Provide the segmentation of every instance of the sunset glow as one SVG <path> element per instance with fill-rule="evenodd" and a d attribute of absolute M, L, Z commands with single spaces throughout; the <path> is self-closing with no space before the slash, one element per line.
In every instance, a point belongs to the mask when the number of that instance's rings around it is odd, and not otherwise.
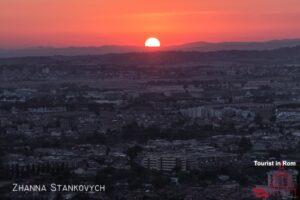
<path fill-rule="evenodd" d="M 130 45 L 143 46 L 146 37 L 153 33 L 163 42 L 164 46 L 200 41 L 216 42 L 223 41 L 256 41 L 286 38 L 300 38 L 300 0 L 294 0 L 228 0 L 224 1 L 216 0 L 203 1 L 195 0 L 188 1 L 184 0 L 154 0 L 150 1 L 142 0 L 87 1 L 83 0 L 0 0 L 0 48 L 12 47 L 53 46 L 61 47 L 66 46 L 88 46 L 111 45 Z"/>
<path fill-rule="evenodd" d="M 152 38 L 148 38 L 145 42 L 145 46 L 148 47 L 160 47 L 160 42 L 157 38 L 151 37 Z"/>

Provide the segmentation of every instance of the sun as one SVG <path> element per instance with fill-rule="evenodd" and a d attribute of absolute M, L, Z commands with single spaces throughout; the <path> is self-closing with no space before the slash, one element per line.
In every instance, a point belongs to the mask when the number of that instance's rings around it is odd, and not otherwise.
<path fill-rule="evenodd" d="M 157 38 L 153 37 L 148 38 L 145 42 L 145 47 L 160 47 L 160 42 Z"/>

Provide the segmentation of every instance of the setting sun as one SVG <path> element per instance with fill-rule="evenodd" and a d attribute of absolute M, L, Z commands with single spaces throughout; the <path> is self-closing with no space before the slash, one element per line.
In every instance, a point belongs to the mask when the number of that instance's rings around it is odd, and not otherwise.
<path fill-rule="evenodd" d="M 160 42 L 157 38 L 151 37 L 152 38 L 148 38 L 145 42 L 145 46 L 148 47 L 160 47 Z"/>

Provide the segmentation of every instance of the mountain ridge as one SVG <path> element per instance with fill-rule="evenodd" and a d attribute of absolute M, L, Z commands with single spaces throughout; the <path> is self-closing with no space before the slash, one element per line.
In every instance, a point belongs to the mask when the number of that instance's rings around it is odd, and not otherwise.
<path fill-rule="evenodd" d="M 56 47 L 36 47 L 17 49 L 0 49 L 0 58 L 13 57 L 41 56 L 54 56 L 58 55 L 65 56 L 93 55 L 101 55 L 113 53 L 122 53 L 141 52 L 164 51 L 192 51 L 201 52 L 220 51 L 243 50 L 269 50 L 290 47 L 300 46 L 300 39 L 285 39 L 281 40 L 272 40 L 259 42 L 214 42 L 206 42 L 202 41 L 189 43 L 178 45 L 163 47 L 156 49 L 147 48 L 139 46 L 132 46 L 128 45 L 124 46 L 116 45 L 105 45 L 97 47 L 97 46 L 78 47 L 74 46 L 58 48 Z"/>

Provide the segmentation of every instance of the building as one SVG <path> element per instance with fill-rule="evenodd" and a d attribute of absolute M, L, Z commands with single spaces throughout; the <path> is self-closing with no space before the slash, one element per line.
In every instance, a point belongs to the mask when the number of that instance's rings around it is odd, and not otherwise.
<path fill-rule="evenodd" d="M 183 171 L 187 171 L 188 170 L 196 167 L 196 161 L 191 158 L 188 158 L 183 156 L 167 155 L 158 156 L 160 155 L 156 156 L 151 156 L 143 158 L 142 162 L 142 166 L 148 169 L 158 170 L 163 171 L 170 171 L 178 169 Z"/>
<path fill-rule="evenodd" d="M 268 172 L 268 185 L 271 196 L 272 195 L 280 194 L 281 196 L 286 198 L 290 197 L 294 197 L 296 194 L 297 182 L 297 178 L 298 172 L 295 170 L 289 170 L 279 169 L 281 170 L 276 170 Z"/>

